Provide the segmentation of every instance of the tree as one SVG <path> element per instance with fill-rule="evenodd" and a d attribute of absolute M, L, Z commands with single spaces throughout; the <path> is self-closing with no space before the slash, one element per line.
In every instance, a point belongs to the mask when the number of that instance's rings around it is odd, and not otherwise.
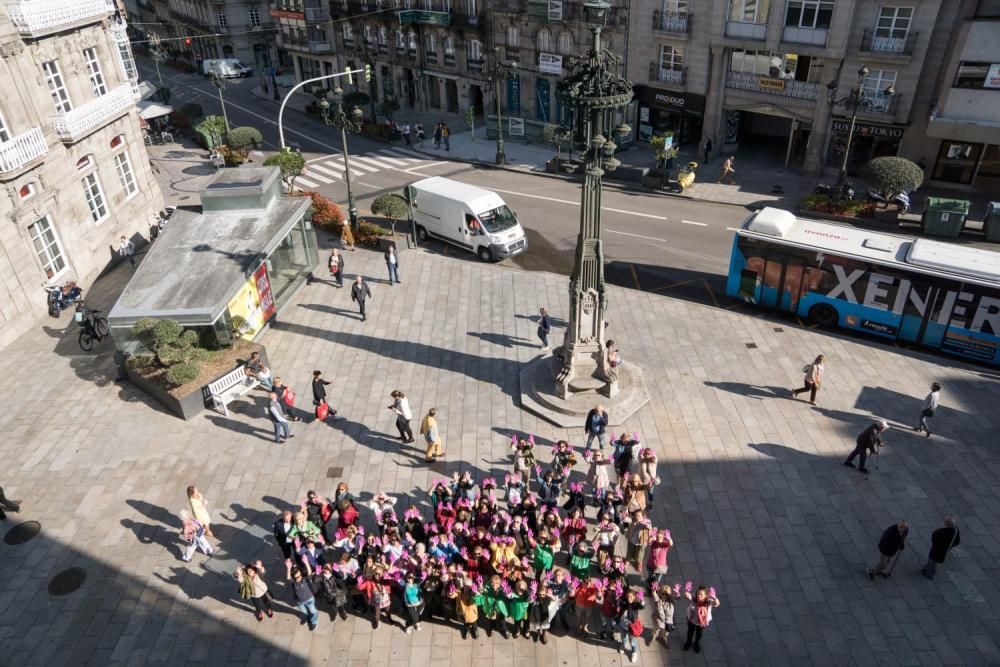
<path fill-rule="evenodd" d="M 865 164 L 861 171 L 862 178 L 871 186 L 884 196 L 886 202 L 892 202 L 897 195 L 904 192 L 910 193 L 923 183 L 923 170 L 916 164 L 904 158 L 892 156 L 876 158 Z"/>
<path fill-rule="evenodd" d="M 571 137 L 571 130 L 563 125 L 547 124 L 543 128 L 543 140 L 548 143 L 552 144 L 556 152 L 556 159 L 560 159 L 563 145 L 567 143 Z"/>
<path fill-rule="evenodd" d="M 221 116 L 209 115 L 196 126 L 196 130 L 204 135 L 211 140 L 211 145 L 207 148 L 213 148 L 224 143 L 226 135 L 226 126 L 225 119 Z"/>
<path fill-rule="evenodd" d="M 392 235 L 395 236 L 395 225 L 398 220 L 406 216 L 408 210 L 407 201 L 398 194 L 391 193 L 381 195 L 374 200 L 371 205 L 371 212 L 389 219 Z"/>
<path fill-rule="evenodd" d="M 266 166 L 278 166 L 281 172 L 281 177 L 290 192 L 294 192 L 294 182 L 296 178 L 302 175 L 305 169 L 305 161 L 300 152 L 293 151 L 286 147 L 279 152 L 268 157 L 263 164 Z"/>
<path fill-rule="evenodd" d="M 317 192 L 308 192 L 303 194 L 307 194 L 312 200 L 311 216 L 314 225 L 332 233 L 339 233 L 343 224 L 344 216 L 343 212 L 333 201 Z"/>
<path fill-rule="evenodd" d="M 236 127 L 231 129 L 228 136 L 228 146 L 245 162 L 251 150 L 260 148 L 263 141 L 260 131 L 253 127 L 247 126 Z"/>
<path fill-rule="evenodd" d="M 198 332 L 187 330 L 175 320 L 169 319 L 156 320 L 151 318 L 143 318 L 134 325 L 131 334 L 149 350 L 154 361 L 160 367 L 166 369 L 165 378 L 171 384 L 177 386 L 196 379 L 200 373 L 202 361 L 208 358 L 210 352 L 199 346 Z"/>
<path fill-rule="evenodd" d="M 395 100 L 390 98 L 385 100 L 384 102 L 380 104 L 378 109 L 381 114 L 391 121 L 394 113 L 400 110 L 400 104 Z"/>

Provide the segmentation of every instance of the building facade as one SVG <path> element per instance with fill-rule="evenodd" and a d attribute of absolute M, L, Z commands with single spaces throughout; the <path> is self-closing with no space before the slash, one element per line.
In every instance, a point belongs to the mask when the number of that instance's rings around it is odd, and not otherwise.
<path fill-rule="evenodd" d="M 715 152 L 733 152 L 739 148 L 771 153 L 776 162 L 814 174 L 827 166 L 839 166 L 843 157 L 849 125 L 849 111 L 828 101 L 842 99 L 854 87 L 859 87 L 868 104 L 859 115 L 850 156 L 849 171 L 875 156 L 898 154 L 906 141 L 925 70 L 937 68 L 927 60 L 932 37 L 944 12 L 940 0 L 638 0 L 631 11 L 629 74 L 638 86 L 639 109 L 636 123 L 640 139 L 671 130 L 680 144 L 712 140 Z M 864 65 L 868 73 L 859 81 L 859 71 Z"/>
<path fill-rule="evenodd" d="M 152 174 L 135 110 L 139 86 L 124 22 L 115 18 L 116 9 L 110 0 L 77 0 L 71 4 L 54 0 L 24 0 L 8 4 L 0 19 L 0 79 L 8 93 L 0 104 L 0 179 L 7 195 L 0 199 L 0 213 L 6 222 L 0 229 L 0 348 L 46 317 L 46 297 L 41 287 L 75 279 L 85 290 L 100 273 L 118 259 L 115 251 L 122 236 L 139 242 L 164 202 Z"/>

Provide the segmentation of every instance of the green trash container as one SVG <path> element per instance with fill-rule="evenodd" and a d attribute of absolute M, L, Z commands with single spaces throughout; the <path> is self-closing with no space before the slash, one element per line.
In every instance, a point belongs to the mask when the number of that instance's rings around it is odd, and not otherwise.
<path fill-rule="evenodd" d="M 984 223 L 984 231 L 986 240 L 993 242 L 1000 242 L 1000 202 L 992 202 L 988 205 L 987 214 Z"/>
<path fill-rule="evenodd" d="M 964 200 L 937 198 L 931 197 L 926 200 L 925 208 L 921 220 L 923 232 L 928 235 L 955 238 L 959 236 L 965 224 L 969 212 L 970 202 Z"/>

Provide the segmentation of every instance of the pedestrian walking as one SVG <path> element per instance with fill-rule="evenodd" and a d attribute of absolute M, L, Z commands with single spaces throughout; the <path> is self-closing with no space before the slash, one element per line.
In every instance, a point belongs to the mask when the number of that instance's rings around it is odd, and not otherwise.
<path fill-rule="evenodd" d="M 607 426 L 609 422 L 609 415 L 605 410 L 603 405 L 599 404 L 590 410 L 585 421 L 585 432 L 587 436 L 586 449 L 589 452 L 592 448 L 592 443 L 595 438 L 598 440 L 599 447 L 602 452 L 605 446 L 606 437 L 605 432 Z"/>
<path fill-rule="evenodd" d="M 551 330 L 551 321 L 545 307 L 539 309 L 540 314 L 537 333 L 538 336 L 541 341 L 541 350 L 549 350 L 549 337 Z"/>
<path fill-rule="evenodd" d="M 669 649 L 669 636 L 674 630 L 674 612 L 675 604 L 679 596 L 679 585 L 675 590 L 667 584 L 657 586 L 652 596 L 654 629 L 646 641 L 647 646 L 652 644 L 654 640 L 659 640 L 663 647 Z"/>
<path fill-rule="evenodd" d="M 423 419 L 418 432 L 423 436 L 426 443 L 426 451 L 425 456 L 427 464 L 433 462 L 434 458 L 443 456 L 439 426 L 436 418 L 437 412 L 436 408 L 431 408 Z"/>
<path fill-rule="evenodd" d="M 412 146 L 411 139 L 411 132 L 412 130 L 410 125 L 408 122 L 404 124 L 402 130 L 403 137 L 407 146 Z"/>
<path fill-rule="evenodd" d="M 402 391 L 394 390 L 390 395 L 394 402 L 388 407 L 396 416 L 396 427 L 399 432 L 399 439 L 404 444 L 410 443 L 414 441 L 410 423 L 412 419 L 412 412 L 408 400 Z"/>
<path fill-rule="evenodd" d="M 446 123 L 442 123 L 442 140 L 445 146 L 445 151 L 450 151 L 450 135 L 451 133 L 450 129 Z"/>
<path fill-rule="evenodd" d="M 245 366 L 245 371 L 248 376 L 254 378 L 268 391 L 272 391 L 272 378 L 270 370 L 265 366 L 260 358 L 259 352 L 252 351 L 249 360 Z"/>
<path fill-rule="evenodd" d="M 728 176 L 731 185 L 735 185 L 735 177 L 734 179 L 735 170 L 733 167 L 735 157 L 731 155 L 725 159 L 719 178 L 716 183 L 720 183 Z"/>
<path fill-rule="evenodd" d="M 703 164 L 708 164 L 711 151 L 712 151 L 713 145 L 712 141 L 710 137 L 706 137 L 705 141 L 703 145 Z"/>
<path fill-rule="evenodd" d="M 321 370 L 314 370 L 312 383 L 313 403 L 316 408 L 316 416 L 318 420 L 322 421 L 328 416 L 336 417 L 337 411 L 329 408 L 327 400 L 326 386 L 330 386 L 331 382 L 323 379 Z"/>
<path fill-rule="evenodd" d="M 187 488 L 187 493 L 190 509 L 193 516 L 204 528 L 206 534 L 210 537 L 215 537 L 211 529 L 211 519 L 207 501 L 197 488 L 192 485 Z"/>
<path fill-rule="evenodd" d="M 372 295 L 370 288 L 367 283 L 364 283 L 360 275 L 356 277 L 354 285 L 352 286 L 351 295 L 352 301 L 358 304 L 361 320 L 366 322 L 366 302 Z"/>
<path fill-rule="evenodd" d="M 342 221 L 340 241 L 341 247 L 345 247 L 349 246 L 352 251 L 356 251 L 355 242 L 351 228 L 351 224 L 349 218 L 344 218 Z"/>
<path fill-rule="evenodd" d="M 704 632 L 710 624 L 712 619 L 712 610 L 720 605 L 720 600 L 716 597 L 714 589 L 709 590 L 704 586 L 699 586 L 694 595 L 686 590 L 685 595 L 690 602 L 687 614 L 687 640 L 683 648 L 685 652 L 693 646 L 695 653 L 701 653 L 700 643 Z"/>
<path fill-rule="evenodd" d="M 385 251 L 384 256 L 389 276 L 390 285 L 401 282 L 399 276 L 399 261 L 396 249 L 395 244 L 389 244 L 388 248 Z"/>
<path fill-rule="evenodd" d="M 20 504 L 7 498 L 4 494 L 3 488 L 0 486 L 0 520 L 6 519 L 6 513 L 3 511 L 6 510 L 17 513 L 20 512 Z"/>
<path fill-rule="evenodd" d="M 183 550 L 182 560 L 189 563 L 196 550 L 200 548 L 205 555 L 212 556 L 214 551 L 205 536 L 206 532 L 205 528 L 200 522 L 196 520 L 188 510 L 184 509 L 179 514 L 182 524 L 180 532 L 182 540 L 186 542 L 188 546 Z"/>
<path fill-rule="evenodd" d="M 881 434 L 888 429 L 888 423 L 884 420 L 880 420 L 865 429 L 858 437 L 856 441 L 856 446 L 844 463 L 844 466 L 855 467 L 853 462 L 854 458 L 860 456 L 860 464 L 859 471 L 867 474 L 869 471 L 865 466 L 868 454 L 877 455 L 877 448 L 882 446 Z"/>
<path fill-rule="evenodd" d="M 239 591 L 242 598 L 251 602 L 255 610 L 255 616 L 260 623 L 265 613 L 269 618 L 273 617 L 272 598 L 267 585 L 263 578 L 265 569 L 259 559 L 254 563 L 237 566 L 235 577 L 239 585 Z"/>
<path fill-rule="evenodd" d="M 822 375 L 824 371 L 824 355 L 817 355 L 815 361 L 803 367 L 804 379 L 803 387 L 791 390 L 792 396 L 796 397 L 801 393 L 806 392 L 810 392 L 810 403 L 815 406 L 817 393 L 822 381 Z"/>
<path fill-rule="evenodd" d="M 443 123 L 439 122 L 435 127 L 433 134 L 434 146 L 435 149 L 439 149 L 441 144 L 442 139 L 442 135 Z"/>
<path fill-rule="evenodd" d="M 933 579 L 938 565 L 943 564 L 949 551 L 960 544 L 960 534 L 954 517 L 950 515 L 944 518 L 944 525 L 933 532 L 931 538 L 931 547 L 926 564 L 921 571 L 923 575 L 929 579 Z"/>
<path fill-rule="evenodd" d="M 414 130 L 416 135 L 417 145 L 418 148 L 423 148 L 424 143 L 425 139 L 425 132 L 423 128 L 421 123 L 416 123 Z"/>
<path fill-rule="evenodd" d="M 121 236 L 119 245 L 117 250 L 122 259 L 127 258 L 130 263 L 131 268 L 135 269 L 136 263 L 134 253 L 135 248 L 134 244 L 124 236 Z"/>
<path fill-rule="evenodd" d="M 316 589 L 311 581 L 304 576 L 301 569 L 297 568 L 293 570 L 290 592 L 294 604 L 303 616 L 302 624 L 308 624 L 310 632 L 315 629 L 318 621 L 318 613 L 314 596 Z"/>
<path fill-rule="evenodd" d="M 932 435 L 929 428 L 928 419 L 933 417 L 935 412 L 939 405 L 941 385 L 935 381 L 931 386 L 931 392 L 926 396 L 919 420 L 919 424 L 913 429 L 918 433 L 923 431 L 928 438 Z"/>
<path fill-rule="evenodd" d="M 329 271 L 331 276 L 336 282 L 336 286 L 339 288 L 343 288 L 343 278 L 344 260 L 337 249 L 332 249 L 328 262 Z"/>
<path fill-rule="evenodd" d="M 885 570 L 892 558 L 897 557 L 905 547 L 905 541 L 908 534 L 908 524 L 902 520 L 890 526 L 883 533 L 878 544 L 879 558 L 876 564 L 872 567 L 867 568 L 866 575 L 872 582 L 877 574 L 885 578 L 890 576 L 891 570 L 886 574 Z"/>
<path fill-rule="evenodd" d="M 267 410 L 267 414 L 273 425 L 275 443 L 280 444 L 289 438 L 294 437 L 290 432 L 290 426 L 276 392 L 273 391 L 269 393 L 269 401 Z"/>

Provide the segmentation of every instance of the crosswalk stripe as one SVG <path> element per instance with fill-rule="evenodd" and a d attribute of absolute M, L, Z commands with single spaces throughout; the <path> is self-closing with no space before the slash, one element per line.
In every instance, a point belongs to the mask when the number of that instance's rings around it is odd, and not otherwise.
<path fill-rule="evenodd" d="M 330 178 L 325 176 L 321 173 L 318 173 L 311 169 L 308 173 L 310 178 L 317 181 L 321 183 L 329 184 L 335 182 L 336 178 Z"/>
<path fill-rule="evenodd" d="M 427 156 L 421 153 L 401 148 L 389 147 L 384 150 L 379 152 L 387 152 L 393 154 L 400 155 L 406 157 L 413 157 L 426 159 Z"/>
<path fill-rule="evenodd" d="M 393 168 L 391 164 L 386 164 L 367 156 L 356 156 L 356 160 L 360 163 L 361 166 L 368 167 L 372 165 L 378 170 L 387 169 L 391 169 Z"/>
<path fill-rule="evenodd" d="M 407 166 L 407 162 L 402 160 L 398 159 L 398 156 L 392 156 L 394 155 L 385 151 L 378 151 L 378 159 L 389 163 L 398 166 Z"/>
<path fill-rule="evenodd" d="M 377 172 L 380 169 L 362 164 L 364 163 L 359 164 L 355 161 L 352 161 L 351 168 L 352 171 L 356 171 L 362 174 L 365 174 Z"/>
<path fill-rule="evenodd" d="M 309 167 L 310 173 L 319 177 L 319 176 L 313 172 L 318 172 L 321 174 L 325 174 L 331 177 L 335 180 L 341 178 L 341 174 L 327 167 L 322 166 L 317 164 L 310 164 Z M 332 182 L 331 180 L 326 182 Z"/>
<path fill-rule="evenodd" d="M 296 178 L 296 185 L 303 186 L 309 188 L 313 188 L 318 187 L 318 184 L 311 181 L 301 176 Z"/>

